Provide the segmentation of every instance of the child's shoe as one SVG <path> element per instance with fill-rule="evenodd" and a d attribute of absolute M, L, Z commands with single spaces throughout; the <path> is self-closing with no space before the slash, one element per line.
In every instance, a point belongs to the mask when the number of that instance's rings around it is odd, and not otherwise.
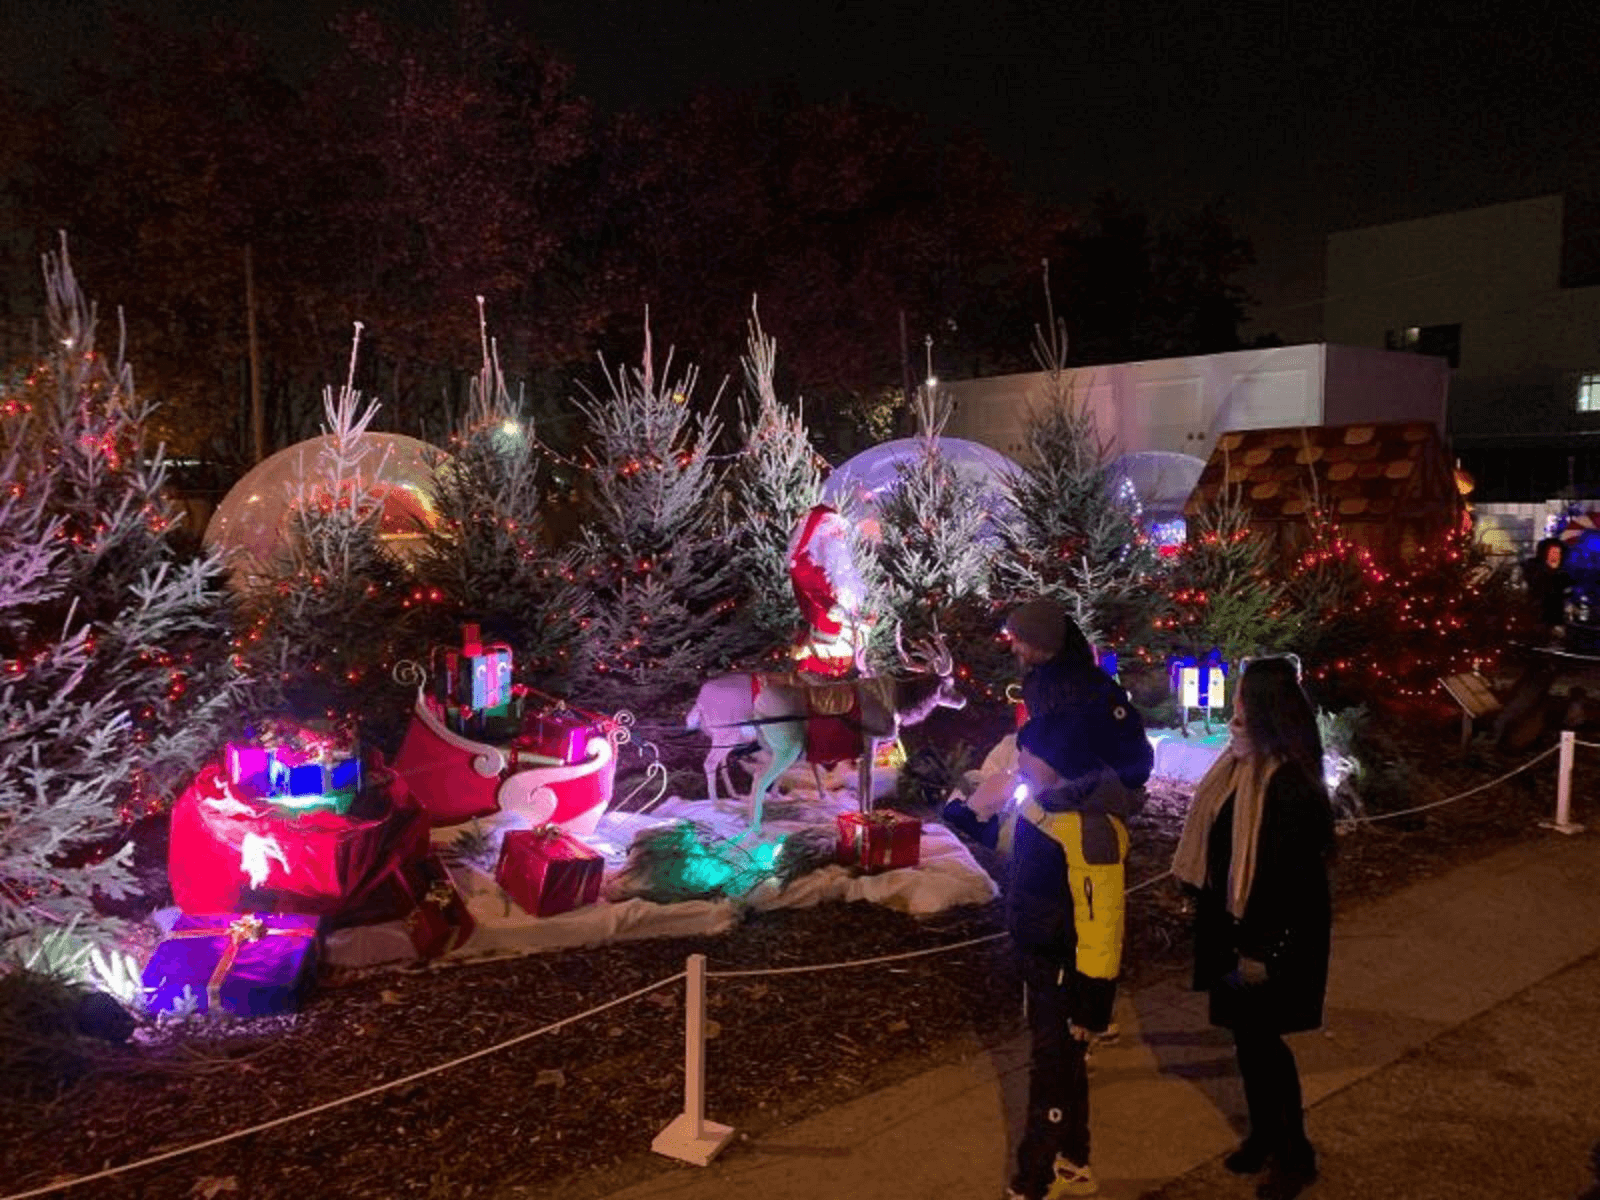
<path fill-rule="evenodd" d="M 1081 1197 L 1098 1195 L 1099 1190 L 1093 1172 L 1087 1165 L 1079 1165 L 1058 1154 L 1054 1162 L 1054 1178 L 1046 1193 L 1045 1200 L 1061 1200 L 1068 1197 Z"/>

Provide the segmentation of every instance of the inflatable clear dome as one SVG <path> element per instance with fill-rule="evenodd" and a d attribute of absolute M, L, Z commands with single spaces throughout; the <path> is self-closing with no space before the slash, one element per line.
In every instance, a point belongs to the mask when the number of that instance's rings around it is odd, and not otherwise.
<path fill-rule="evenodd" d="M 898 483 L 902 469 L 912 466 L 924 451 L 921 438 L 902 438 L 877 445 L 859 453 L 835 469 L 823 486 L 821 499 L 869 528 L 877 522 L 881 499 Z M 1012 459 L 978 442 L 941 436 L 938 441 L 939 452 L 961 477 L 977 483 L 982 490 L 986 510 L 992 515 L 998 514 L 1007 502 L 1003 480 L 1020 469 Z"/>
<path fill-rule="evenodd" d="M 329 434 L 283 449 L 254 466 L 224 497 L 207 525 L 203 540 L 207 548 L 221 551 L 233 568 L 236 582 L 257 573 L 283 550 L 303 482 L 305 495 L 313 499 L 329 494 L 327 483 L 317 486 L 327 470 L 323 453 L 333 440 Z M 420 547 L 427 532 L 437 527 L 440 519 L 431 499 L 433 473 L 427 458 L 441 453 L 426 443 L 400 434 L 368 432 L 363 438 L 368 450 L 362 462 L 361 482 L 382 499 L 380 539 L 404 560 Z"/>

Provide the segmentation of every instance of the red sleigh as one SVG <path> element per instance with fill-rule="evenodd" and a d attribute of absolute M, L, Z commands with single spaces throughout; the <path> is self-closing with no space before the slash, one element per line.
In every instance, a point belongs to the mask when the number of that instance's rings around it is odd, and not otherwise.
<path fill-rule="evenodd" d="M 518 814 L 534 825 L 556 825 L 580 836 L 591 835 L 612 798 L 616 764 L 616 746 L 627 737 L 622 723 L 607 719 L 585 724 L 572 713 L 525 717 L 521 732 L 504 745 L 480 741 L 447 727 L 441 705 L 419 686 L 410 724 L 393 767 L 435 826 L 452 825 L 501 811 Z"/>

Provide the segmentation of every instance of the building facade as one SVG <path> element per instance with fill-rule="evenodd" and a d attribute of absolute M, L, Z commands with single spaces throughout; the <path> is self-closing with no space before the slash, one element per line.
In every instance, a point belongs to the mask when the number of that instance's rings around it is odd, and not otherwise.
<path fill-rule="evenodd" d="M 1579 198 L 1555 195 L 1337 233 L 1328 238 L 1324 335 L 1331 342 L 1414 352 L 1444 360 L 1451 368 L 1448 429 L 1454 453 L 1477 481 L 1477 499 L 1490 502 L 1537 502 L 1557 495 L 1578 498 L 1600 496 L 1600 210 Z"/>

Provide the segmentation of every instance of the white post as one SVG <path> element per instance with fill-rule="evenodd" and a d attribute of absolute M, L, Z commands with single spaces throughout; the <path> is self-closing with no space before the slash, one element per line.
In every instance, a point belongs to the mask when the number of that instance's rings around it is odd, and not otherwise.
<path fill-rule="evenodd" d="M 1556 816 L 1553 822 L 1546 821 L 1540 823 L 1542 827 L 1549 828 L 1565 834 L 1581 833 L 1584 828 L 1581 824 L 1574 824 L 1570 820 L 1571 778 L 1575 744 L 1575 733 L 1571 730 L 1561 730 L 1558 760 L 1557 803 Z"/>
<path fill-rule="evenodd" d="M 705 955 L 695 954 L 687 958 L 685 977 L 686 999 L 685 1046 L 685 1110 L 657 1135 L 652 1144 L 654 1152 L 702 1166 L 707 1165 L 733 1136 L 733 1128 L 704 1120 L 705 1026 Z"/>

